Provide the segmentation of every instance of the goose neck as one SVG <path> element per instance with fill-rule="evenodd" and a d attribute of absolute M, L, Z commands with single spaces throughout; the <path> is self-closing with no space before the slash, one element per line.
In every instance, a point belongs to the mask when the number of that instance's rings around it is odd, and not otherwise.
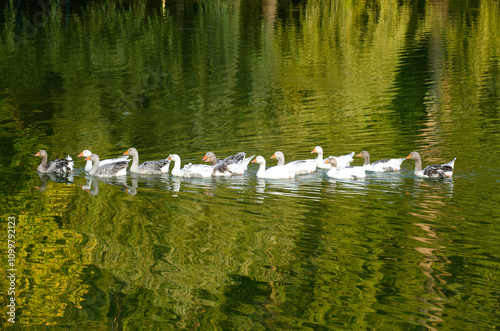
<path fill-rule="evenodd" d="M 132 151 L 130 154 L 132 157 L 132 164 L 130 168 L 130 171 L 133 172 L 138 169 L 139 163 L 139 156 L 137 152 L 136 151 Z"/>
<path fill-rule="evenodd" d="M 415 160 L 415 172 L 420 172 L 422 171 L 422 167 L 420 155 L 415 155 L 411 157 Z"/>
<path fill-rule="evenodd" d="M 98 171 L 99 167 L 99 159 L 95 159 L 93 162 L 93 164 L 91 171 L 88 173 L 91 175 L 93 175 Z M 92 161 L 86 161 L 88 162 L 92 162 Z"/>
<path fill-rule="evenodd" d="M 318 165 L 322 163 L 323 163 L 323 151 L 321 150 L 317 150 L 317 154 L 318 154 L 317 158 L 316 158 Z"/>
<path fill-rule="evenodd" d="M 40 164 L 38 168 L 39 171 L 44 171 L 47 167 L 47 160 L 48 158 L 46 153 L 41 153 L 40 155 L 42 159 Z"/>
<path fill-rule="evenodd" d="M 370 157 L 371 156 L 367 155 L 365 156 L 364 157 L 364 166 L 366 166 L 370 165 Z"/>
<path fill-rule="evenodd" d="M 285 158 L 283 154 L 280 154 L 276 156 L 277 161 L 278 161 L 277 165 L 280 166 L 286 165 L 285 164 Z"/>
<path fill-rule="evenodd" d="M 174 157 L 176 158 L 172 158 L 174 162 L 174 166 L 172 170 L 173 172 L 177 172 L 180 171 L 181 165 L 181 161 L 179 157 Z"/>
<path fill-rule="evenodd" d="M 260 163 L 259 164 L 259 168 L 257 172 L 257 176 L 263 176 L 265 172 L 266 168 L 266 163 L 264 162 Z"/>

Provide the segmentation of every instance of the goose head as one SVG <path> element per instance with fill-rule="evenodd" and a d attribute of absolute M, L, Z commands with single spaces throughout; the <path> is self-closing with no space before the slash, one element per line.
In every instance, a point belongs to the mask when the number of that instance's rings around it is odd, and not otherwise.
<path fill-rule="evenodd" d="M 180 164 L 180 157 L 176 154 L 170 154 L 168 158 L 167 157 L 166 161 L 171 161 L 169 162 L 173 161 L 177 163 L 178 161 Z"/>
<path fill-rule="evenodd" d="M 217 159 L 214 153 L 212 152 L 207 152 L 203 158 L 202 161 L 209 162 L 213 165 L 215 165 L 217 163 Z"/>
<path fill-rule="evenodd" d="M 97 163 L 99 162 L 99 156 L 96 154 L 92 154 L 85 159 L 87 161 L 91 161 Z"/>
<path fill-rule="evenodd" d="M 90 157 L 88 156 L 92 155 L 91 151 L 88 150 L 84 150 L 83 152 L 78 155 L 78 157 Z"/>
<path fill-rule="evenodd" d="M 274 159 L 276 159 L 278 161 L 278 165 L 284 165 L 285 163 L 285 159 L 284 155 L 281 151 L 277 151 L 269 158 Z"/>
<path fill-rule="evenodd" d="M 355 156 L 357 157 L 361 157 L 365 158 L 369 157 L 369 155 L 368 151 L 361 151 L 360 153 Z"/>
<path fill-rule="evenodd" d="M 130 148 L 125 152 L 122 154 L 125 155 L 138 156 L 138 153 L 136 149 L 134 148 Z"/>
<path fill-rule="evenodd" d="M 43 158 L 47 158 L 47 152 L 45 150 L 41 150 L 36 154 L 33 156 L 39 156 Z"/>
<path fill-rule="evenodd" d="M 337 166 L 337 160 L 335 159 L 336 158 L 331 156 L 327 159 L 326 159 L 325 163 L 329 163 L 333 166 L 332 167 L 336 168 Z"/>
<path fill-rule="evenodd" d="M 258 156 L 253 160 L 250 162 L 260 164 L 265 164 L 266 162 L 264 158 L 265 157 L 259 156 Z"/>
<path fill-rule="evenodd" d="M 311 153 L 315 153 L 322 154 L 323 152 L 322 147 L 318 146 L 316 146 L 311 152 Z"/>
<path fill-rule="evenodd" d="M 410 153 L 405 159 L 410 159 L 419 160 L 420 158 L 420 154 L 418 152 L 414 151 Z"/>

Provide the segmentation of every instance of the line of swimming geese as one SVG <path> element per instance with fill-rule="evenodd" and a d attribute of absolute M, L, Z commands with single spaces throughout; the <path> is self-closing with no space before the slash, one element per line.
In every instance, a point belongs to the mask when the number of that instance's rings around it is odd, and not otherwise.
<path fill-rule="evenodd" d="M 350 166 L 355 152 L 345 155 L 323 158 L 323 151 L 320 146 L 316 146 L 311 153 L 318 153 L 315 159 L 298 160 L 286 163 L 283 152 L 277 151 L 270 157 L 278 161 L 277 165 L 266 169 L 266 161 L 264 157 L 258 156 L 254 159 L 254 155 L 247 157 L 245 153 L 241 152 L 221 160 L 217 158 L 213 152 L 207 152 L 201 161 L 210 162 L 210 165 L 189 163 L 181 169 L 181 158 L 176 154 L 171 154 L 165 159 L 154 161 L 149 161 L 139 164 L 139 154 L 135 148 L 130 148 L 121 156 L 113 159 L 101 160 L 97 154 L 92 154 L 88 149 L 82 152 L 78 157 L 85 157 L 86 163 L 85 170 L 90 176 L 101 177 L 117 177 L 126 175 L 129 162 L 132 161 L 129 172 L 146 175 L 161 175 L 169 172 L 170 164 L 173 160 L 174 165 L 171 171 L 172 176 L 190 178 L 205 178 L 221 176 L 229 176 L 242 175 L 246 170 L 250 162 L 259 164 L 259 168 L 256 174 L 257 178 L 272 179 L 289 179 L 301 174 L 313 173 L 319 168 L 328 169 L 327 176 L 332 178 L 343 179 L 356 179 L 366 177 L 366 172 L 380 172 L 399 171 L 403 161 L 407 159 L 413 159 L 415 163 L 414 175 L 421 177 L 447 178 L 453 175 L 454 165 L 456 158 L 446 164 L 431 165 L 422 169 L 420 153 L 413 151 L 406 158 L 383 159 L 370 163 L 370 154 L 365 150 L 356 155 L 365 159 L 363 166 Z M 46 150 L 41 150 L 35 155 L 43 158 L 36 171 L 42 173 L 67 173 L 73 171 L 74 161 L 69 155 L 64 159 L 58 159 L 48 162 Z"/>

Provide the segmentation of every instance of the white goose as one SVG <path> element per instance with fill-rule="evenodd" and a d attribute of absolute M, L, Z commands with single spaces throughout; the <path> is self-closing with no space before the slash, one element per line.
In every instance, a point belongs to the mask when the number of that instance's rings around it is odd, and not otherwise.
<path fill-rule="evenodd" d="M 400 171 L 401 165 L 405 158 L 389 159 L 381 159 L 374 162 L 370 164 L 370 156 L 367 150 L 361 152 L 355 156 L 364 158 L 364 162 L 363 166 L 366 171 L 383 172 Z"/>
<path fill-rule="evenodd" d="M 316 159 L 317 167 L 319 168 L 326 169 L 330 169 L 332 164 L 326 163 L 327 158 L 323 159 L 323 151 L 322 147 L 318 146 L 317 146 L 310 152 L 313 153 L 317 153 L 318 155 Z"/>
<path fill-rule="evenodd" d="M 327 158 L 323 158 L 323 151 L 322 147 L 318 146 L 316 146 L 311 153 L 316 153 L 319 155 L 316 159 L 317 163 L 317 167 L 324 169 L 331 169 L 332 167 L 330 163 L 326 163 Z M 341 167 L 350 165 L 350 162 L 354 162 L 353 155 L 356 153 L 352 152 L 349 154 L 338 156 L 333 156 L 336 158 L 338 166 Z"/>
<path fill-rule="evenodd" d="M 415 159 L 415 168 L 414 173 L 416 176 L 423 177 L 448 178 L 453 176 L 454 165 L 456 158 L 449 162 L 445 164 L 437 165 L 432 165 L 428 166 L 422 170 L 421 159 L 420 154 L 414 151 L 409 154 L 405 159 Z"/>
<path fill-rule="evenodd" d="M 249 163 L 254 156 L 254 155 L 247 158 L 245 153 L 243 152 L 238 153 L 232 156 L 227 157 L 223 160 L 218 160 L 213 152 L 207 152 L 202 160 L 206 162 L 210 162 L 214 169 L 214 175 L 219 176 L 242 175 L 247 169 Z"/>
<path fill-rule="evenodd" d="M 295 175 L 313 173 L 317 167 L 317 163 L 316 159 L 300 160 L 293 161 L 285 164 L 285 159 L 284 154 L 280 151 L 276 151 L 271 157 L 271 159 L 277 159 L 278 163 L 277 166 L 284 166 L 288 168 L 290 172 L 297 174 Z"/>
<path fill-rule="evenodd" d="M 100 165 L 102 166 L 106 164 L 124 161 L 128 161 L 128 156 L 121 156 L 119 157 L 110 159 L 100 160 Z M 84 157 L 86 158 L 93 154 L 92 153 L 92 152 L 88 150 L 84 150 L 83 152 L 78 155 L 78 157 Z M 84 167 L 85 172 L 89 172 L 92 168 L 92 162 L 93 161 L 90 160 L 86 161 L 85 169 Z"/>
<path fill-rule="evenodd" d="M 128 155 L 132 156 L 132 164 L 130 168 L 130 172 L 139 174 L 154 175 L 159 175 L 163 174 L 168 173 L 169 169 L 170 163 L 167 159 L 165 159 L 154 161 L 147 161 L 140 165 L 139 164 L 139 156 L 138 151 L 134 148 L 130 148 L 122 155 Z"/>
<path fill-rule="evenodd" d="M 343 179 L 357 179 L 366 177 L 365 169 L 361 166 L 353 166 L 337 167 L 337 161 L 335 157 L 329 157 L 326 162 L 331 164 L 332 168 L 327 172 L 327 176 L 332 178 Z"/>
<path fill-rule="evenodd" d="M 261 156 L 257 156 L 251 163 L 256 163 L 260 165 L 256 175 L 258 178 L 275 179 L 290 179 L 295 177 L 295 173 L 291 171 L 288 167 L 278 165 L 278 166 L 271 167 L 266 170 L 266 163 L 265 159 Z"/>
<path fill-rule="evenodd" d="M 215 167 L 211 166 L 198 164 L 191 164 L 185 165 L 181 170 L 181 161 L 180 157 L 176 154 L 171 154 L 167 159 L 167 161 L 174 161 L 174 166 L 171 172 L 172 175 L 177 177 L 192 178 L 207 178 L 212 177 L 213 169 Z"/>
<path fill-rule="evenodd" d="M 93 154 L 88 157 L 84 160 L 93 162 L 93 168 L 89 171 L 89 175 L 99 177 L 112 177 L 125 176 L 127 173 L 127 167 L 130 160 L 122 160 L 124 161 L 110 163 L 103 165 L 100 164 L 99 156 L 97 154 Z"/>
<path fill-rule="evenodd" d="M 68 155 L 65 159 L 58 159 L 48 162 L 47 163 L 48 156 L 46 150 L 41 150 L 34 156 L 38 156 L 42 157 L 41 164 L 38 166 L 37 170 L 42 173 L 65 173 L 73 171 L 73 167 L 74 163 L 72 158 Z"/>

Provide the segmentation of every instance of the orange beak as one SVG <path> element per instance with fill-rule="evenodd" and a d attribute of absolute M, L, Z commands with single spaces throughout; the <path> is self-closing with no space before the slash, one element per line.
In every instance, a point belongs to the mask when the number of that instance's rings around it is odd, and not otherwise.
<path fill-rule="evenodd" d="M 129 155 L 129 151 L 127 149 L 127 151 L 122 154 L 124 155 Z"/>
<path fill-rule="evenodd" d="M 324 161 L 325 164 L 329 163 L 329 159 L 326 159 L 325 163 Z"/>
<path fill-rule="evenodd" d="M 316 148 L 314 148 L 311 153 L 317 153 Z"/>
<path fill-rule="evenodd" d="M 40 156 L 40 152 L 38 152 L 33 156 Z"/>
<path fill-rule="evenodd" d="M 171 161 L 171 156 L 169 156 L 166 161 Z M 127 153 L 127 155 L 128 155 L 128 154 Z"/>
<path fill-rule="evenodd" d="M 404 159 L 411 159 L 411 154 L 410 154 Z"/>
<path fill-rule="evenodd" d="M 89 161 L 90 160 L 90 156 L 85 159 L 87 161 Z"/>
<path fill-rule="evenodd" d="M 255 159 L 250 162 L 254 163 L 257 163 L 257 159 Z"/>
<path fill-rule="evenodd" d="M 83 152 L 79 154 L 78 157 L 84 157 Z"/>
<path fill-rule="evenodd" d="M 272 159 L 276 158 L 276 154 L 274 154 L 269 158 Z"/>
<path fill-rule="evenodd" d="M 202 161 L 208 162 L 209 160 L 206 154 L 202 159 Z"/>
<path fill-rule="evenodd" d="M 360 153 L 355 156 L 357 157 L 361 157 L 361 153 Z"/>

